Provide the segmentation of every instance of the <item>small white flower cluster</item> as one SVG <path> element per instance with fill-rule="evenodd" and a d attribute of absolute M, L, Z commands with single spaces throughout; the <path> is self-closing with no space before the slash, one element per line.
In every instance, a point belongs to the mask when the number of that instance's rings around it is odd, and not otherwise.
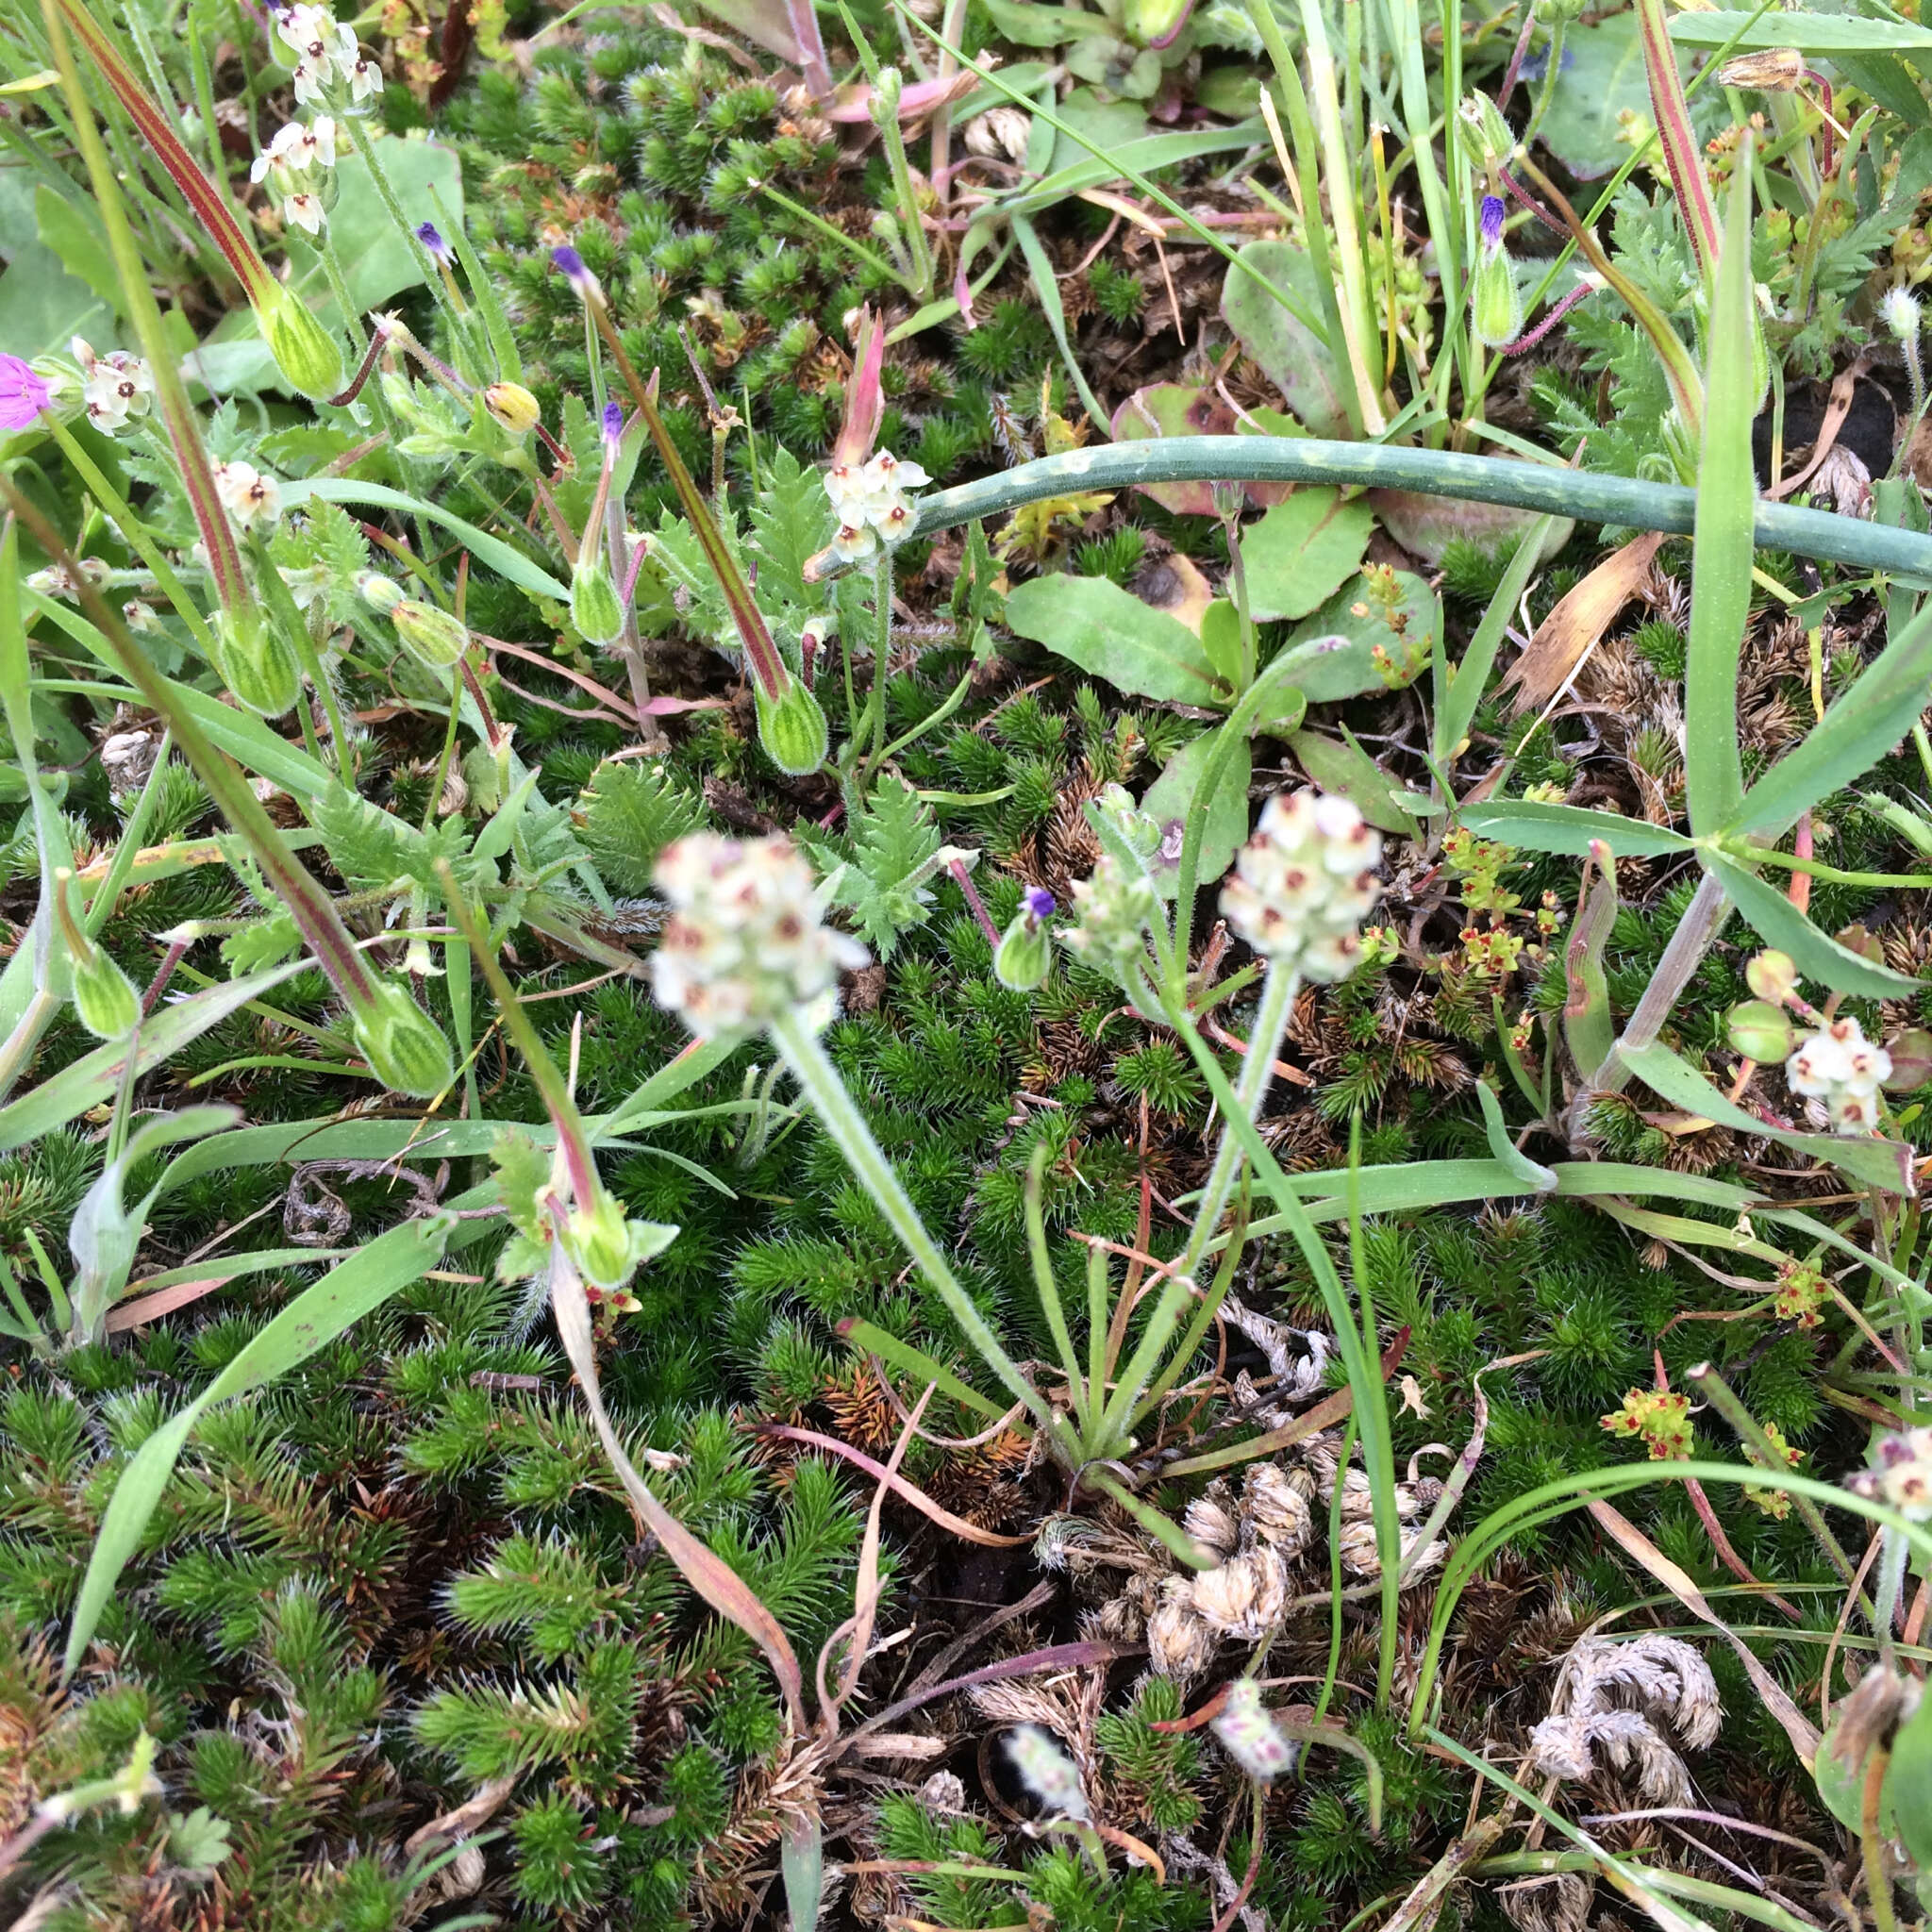
<path fill-rule="evenodd" d="M 81 373 L 85 411 L 91 425 L 108 434 L 118 433 L 130 420 L 146 414 L 155 387 L 146 362 L 129 353 L 118 350 L 98 356 L 85 340 L 75 335 L 69 345 Z"/>
<path fill-rule="evenodd" d="M 336 123 L 329 115 L 317 115 L 311 123 L 291 122 L 283 126 L 251 165 L 250 180 L 258 184 L 269 179 L 280 198 L 284 222 L 317 236 L 325 220 L 324 201 L 316 190 L 316 175 L 336 166 Z"/>
<path fill-rule="evenodd" d="M 1295 1757 L 1294 1746 L 1283 1736 L 1262 1704 L 1256 1680 L 1242 1675 L 1229 1684 L 1223 1709 L 1211 1722 L 1217 1740 L 1248 1775 L 1264 1784 L 1292 1769 Z"/>
<path fill-rule="evenodd" d="M 925 486 L 931 479 L 917 462 L 901 461 L 889 452 L 879 451 L 862 465 L 837 463 L 825 474 L 824 488 L 841 522 L 831 548 L 843 561 L 858 561 L 873 555 L 881 540 L 890 549 L 912 534 L 917 511 L 907 491 Z"/>
<path fill-rule="evenodd" d="M 293 83 L 296 100 L 306 108 L 328 104 L 331 89 L 345 89 L 349 104 L 359 104 L 380 92 L 383 79 L 378 65 L 362 55 L 353 29 L 336 19 L 332 8 L 306 1 L 278 10 L 275 25 L 277 35 L 296 56 Z"/>
<path fill-rule="evenodd" d="M 111 574 L 110 567 L 105 559 L 94 558 L 77 558 L 78 575 L 65 564 L 57 563 L 29 574 L 25 581 L 28 589 L 40 594 L 78 602 L 82 580 L 97 589 L 106 582 Z"/>
<path fill-rule="evenodd" d="M 1353 974 L 1362 956 L 1358 927 L 1381 890 L 1374 873 L 1381 860 L 1381 841 L 1353 804 L 1342 798 L 1304 790 L 1274 796 L 1263 809 L 1257 833 L 1237 856 L 1236 868 L 1221 895 L 1221 913 L 1256 952 L 1314 982 L 1337 982 Z"/>
<path fill-rule="evenodd" d="M 801 1013 L 814 1027 L 825 1024 L 835 1012 L 838 974 L 869 964 L 870 956 L 862 943 L 822 924 L 810 864 L 787 838 L 776 836 L 742 842 L 703 832 L 675 841 L 658 859 L 655 883 L 673 908 L 652 962 L 654 993 L 701 1039 L 754 1031 L 787 1014 Z"/>
<path fill-rule="evenodd" d="M 1914 1523 L 1932 1521 L 1932 1426 L 1922 1425 L 1905 1431 L 1881 1435 L 1874 1445 L 1874 1464 L 1848 1478 L 1846 1486 L 1856 1493 L 1890 1506 Z"/>
<path fill-rule="evenodd" d="M 1159 908 L 1155 886 L 1141 874 L 1130 874 L 1110 852 L 1101 856 L 1090 879 L 1074 882 L 1070 891 L 1078 924 L 1059 935 L 1063 945 L 1092 963 L 1124 977 L 1146 958 L 1145 931 Z"/>
<path fill-rule="evenodd" d="M 1091 1814 L 1078 1768 L 1041 1725 L 1027 1724 L 1015 1726 L 1007 1737 L 1007 1755 L 1026 1790 L 1050 1816 L 1085 1822 Z"/>
<path fill-rule="evenodd" d="M 1800 1040 L 1785 1065 L 1786 1081 L 1793 1093 L 1824 1104 L 1833 1133 L 1847 1136 L 1868 1133 L 1877 1127 L 1879 1117 L 1878 1089 L 1893 1073 L 1891 1058 L 1884 1048 L 1866 1041 L 1857 1019 L 1845 1015 Z"/>

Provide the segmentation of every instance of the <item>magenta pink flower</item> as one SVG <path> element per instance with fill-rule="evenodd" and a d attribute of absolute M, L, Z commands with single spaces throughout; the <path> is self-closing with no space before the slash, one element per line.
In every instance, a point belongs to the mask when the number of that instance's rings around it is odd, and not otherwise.
<path fill-rule="evenodd" d="M 12 355 L 0 354 L 0 429 L 17 431 L 32 427 L 52 399 L 49 386 L 27 362 Z"/>

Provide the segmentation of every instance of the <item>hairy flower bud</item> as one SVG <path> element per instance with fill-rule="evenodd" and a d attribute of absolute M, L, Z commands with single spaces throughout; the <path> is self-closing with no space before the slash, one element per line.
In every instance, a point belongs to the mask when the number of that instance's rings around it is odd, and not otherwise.
<path fill-rule="evenodd" d="M 1334 982 L 1347 977 L 1361 960 L 1359 924 L 1381 891 L 1374 873 L 1381 858 L 1381 840 L 1348 800 L 1307 790 L 1277 794 L 1264 807 L 1255 837 L 1238 854 L 1235 872 L 1222 891 L 1221 911 L 1239 935 L 1259 953 L 1314 981 Z"/>
<path fill-rule="evenodd" d="M 1008 1756 L 1024 1785 L 1048 1814 L 1081 1821 L 1088 1819 L 1091 1810 L 1076 1765 L 1041 1726 L 1023 1724 L 1009 1732 L 1007 1741 Z"/>
<path fill-rule="evenodd" d="M 128 976 L 112 958 L 88 936 L 75 915 L 71 895 L 73 874 L 63 868 L 56 874 L 55 919 L 67 948 L 71 966 L 71 992 L 76 1014 L 87 1030 L 103 1041 L 122 1038 L 131 1030 L 140 1015 L 140 996 Z"/>
<path fill-rule="evenodd" d="M 492 419 L 512 435 L 522 437 L 537 427 L 541 420 L 541 408 L 535 396 L 525 387 L 513 382 L 500 381 L 487 386 L 482 394 L 484 406 Z"/>
<path fill-rule="evenodd" d="M 263 302 L 256 311 L 262 335 L 280 372 L 297 392 L 313 401 L 325 401 L 343 389 L 344 374 L 341 352 L 334 338 L 296 295 L 277 285 L 274 295 Z"/>
<path fill-rule="evenodd" d="M 420 1008 L 403 984 L 386 980 L 378 984 L 374 1002 L 356 1016 L 353 1026 L 354 1041 L 380 1081 L 391 1091 L 415 1097 L 431 1098 L 448 1086 L 453 1076 L 453 1057 L 449 1042 L 435 1021 Z"/>
<path fill-rule="evenodd" d="M 389 615 L 404 601 L 405 592 L 392 580 L 374 572 L 365 572 L 356 578 L 356 588 L 358 595 L 380 614 Z"/>
<path fill-rule="evenodd" d="M 1774 949 L 1768 949 L 1754 956 L 1745 966 L 1745 979 L 1752 992 L 1758 998 L 1781 1006 L 1795 991 L 1799 982 L 1797 969 L 1789 955 Z"/>
<path fill-rule="evenodd" d="M 741 842 L 708 832 L 680 839 L 664 852 L 657 866 L 656 884 L 674 909 L 652 961 L 653 990 L 660 1004 L 679 1014 L 692 1033 L 704 1039 L 756 1031 L 781 1016 L 801 1012 L 810 1024 L 822 1025 L 832 1016 L 839 971 L 869 964 L 870 956 L 858 942 L 824 925 L 819 914 L 810 865 L 790 841 L 780 836 Z"/>
<path fill-rule="evenodd" d="M 1471 328 L 1477 341 L 1489 347 L 1501 349 L 1515 341 L 1523 326 L 1524 307 L 1513 266 L 1504 244 L 1505 202 L 1498 196 L 1487 195 L 1481 205 L 1479 253 L 1471 273 Z"/>
<path fill-rule="evenodd" d="M 268 719 L 282 716 L 295 705 L 300 693 L 300 667 L 293 646 L 277 626 L 269 624 L 259 607 L 252 604 L 239 609 L 219 612 L 215 626 L 215 666 L 228 691 L 246 708 Z"/>
<path fill-rule="evenodd" d="M 1253 1678 L 1242 1676 L 1229 1685 L 1223 1709 L 1212 1721 L 1212 1729 L 1223 1746 L 1249 1776 L 1264 1783 L 1293 1769 L 1295 1754 L 1292 1744 L 1281 1735 L 1261 1702 L 1259 1690 Z"/>
<path fill-rule="evenodd" d="M 1089 879 L 1073 884 L 1072 893 L 1078 924 L 1059 936 L 1063 944 L 1091 963 L 1122 976 L 1137 968 L 1145 955 L 1145 934 L 1159 907 L 1154 885 L 1141 874 L 1129 874 L 1112 854 L 1103 854 Z"/>
<path fill-rule="evenodd" d="M 1041 888 L 1031 888 L 1024 893 L 1020 909 L 1003 936 L 994 958 L 994 974 L 1002 985 L 1013 991 L 1027 991 L 1035 990 L 1044 982 L 1051 966 L 1050 939 L 1045 922 L 1056 909 L 1053 896 Z"/>
<path fill-rule="evenodd" d="M 599 646 L 613 644 L 623 636 L 625 616 L 623 604 L 606 560 L 600 552 L 579 562 L 572 575 L 571 603 L 572 622 L 587 641 Z"/>
<path fill-rule="evenodd" d="M 395 603 L 389 613 L 399 641 L 425 664 L 446 669 L 458 663 L 470 645 L 470 632 L 458 618 L 424 602 L 405 598 Z"/>
<path fill-rule="evenodd" d="M 792 677 L 782 694 L 773 699 L 758 686 L 755 691 L 759 741 L 769 757 L 787 775 L 803 776 L 817 771 L 824 763 L 829 749 L 829 730 L 823 709 L 804 680 Z"/>
<path fill-rule="evenodd" d="M 1760 1000 L 1741 1003 L 1728 1011 L 1725 1021 L 1727 1038 L 1734 1050 L 1753 1060 L 1764 1063 L 1785 1060 L 1791 1054 L 1795 1041 L 1795 1027 L 1783 1008 Z"/>

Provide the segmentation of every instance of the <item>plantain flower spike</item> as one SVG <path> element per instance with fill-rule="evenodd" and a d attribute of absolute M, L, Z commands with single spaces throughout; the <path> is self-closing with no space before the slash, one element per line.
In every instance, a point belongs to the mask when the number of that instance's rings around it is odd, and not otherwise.
<path fill-rule="evenodd" d="M 1381 890 L 1374 874 L 1381 858 L 1381 839 L 1349 800 L 1307 790 L 1274 795 L 1264 808 L 1255 836 L 1241 850 L 1221 898 L 1221 913 L 1256 952 L 1312 981 L 1330 983 L 1349 977 L 1362 959 L 1359 927 Z"/>

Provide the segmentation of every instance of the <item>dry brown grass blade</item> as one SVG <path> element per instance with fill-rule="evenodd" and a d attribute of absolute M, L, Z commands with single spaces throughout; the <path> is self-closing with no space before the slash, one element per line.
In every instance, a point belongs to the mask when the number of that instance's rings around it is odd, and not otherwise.
<path fill-rule="evenodd" d="M 1800 470 L 1788 477 L 1774 479 L 1765 494 L 1774 501 L 1795 492 L 1814 475 L 1831 452 L 1852 407 L 1857 383 L 1870 367 L 1872 358 L 1869 354 L 1861 356 L 1835 377 L 1821 424 L 1807 460 Z"/>
<path fill-rule="evenodd" d="M 1514 716 L 1540 708 L 1554 699 L 1639 587 L 1665 536 L 1653 531 L 1639 536 L 1609 556 L 1560 599 L 1538 627 L 1529 643 L 1502 680 L 1502 689 L 1515 688 Z"/>
<path fill-rule="evenodd" d="M 1733 1648 L 1760 1698 L 1780 1724 L 1807 1772 L 1814 1763 L 1822 1735 L 1742 1641 L 1718 1616 L 1690 1576 L 1672 1560 L 1631 1522 L 1605 1501 L 1591 1500 L 1588 1506 L 1591 1515 L 1626 1553 L 1700 1619 L 1719 1632 Z"/>
<path fill-rule="evenodd" d="M 756 1432 L 763 1437 L 798 1442 L 834 1454 L 866 1472 L 951 1533 L 990 1548 L 1011 1548 L 1025 1545 L 1031 1540 L 1024 1536 L 1003 1536 L 968 1524 L 928 1497 L 913 1484 L 857 1448 L 835 1438 L 791 1424 L 760 1424 Z"/>

